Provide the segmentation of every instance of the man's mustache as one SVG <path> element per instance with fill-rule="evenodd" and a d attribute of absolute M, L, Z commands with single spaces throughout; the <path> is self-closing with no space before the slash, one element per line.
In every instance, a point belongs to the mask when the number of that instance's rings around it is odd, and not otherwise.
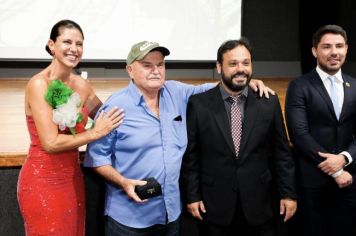
<path fill-rule="evenodd" d="M 238 72 L 236 73 L 232 76 L 230 77 L 232 78 L 240 76 L 244 76 L 248 78 L 249 75 L 244 72 Z"/>

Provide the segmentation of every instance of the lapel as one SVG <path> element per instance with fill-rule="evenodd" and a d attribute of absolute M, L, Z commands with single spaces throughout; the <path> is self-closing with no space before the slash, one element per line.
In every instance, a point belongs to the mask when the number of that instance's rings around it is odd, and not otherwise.
<path fill-rule="evenodd" d="M 219 85 L 216 86 L 216 87 L 211 90 L 210 102 L 211 110 L 216 121 L 217 125 L 223 136 L 226 143 L 233 153 L 235 152 L 231 134 L 231 129 L 230 124 L 225 107 L 224 101 L 223 101 L 219 87 Z"/>
<path fill-rule="evenodd" d="M 336 116 L 331 99 L 321 79 L 319 75 L 316 71 L 316 69 L 314 69 L 310 74 L 308 81 L 310 81 L 311 84 L 320 95 L 326 104 L 328 108 L 328 109 L 335 119 L 337 120 Z"/>
<path fill-rule="evenodd" d="M 248 94 L 245 106 L 243 123 L 242 132 L 242 136 L 240 145 L 240 149 L 239 156 L 244 153 L 245 150 L 249 140 L 251 132 L 253 132 L 253 128 L 255 124 L 259 111 L 259 103 L 257 103 L 257 98 L 255 93 L 249 88 L 248 90 Z"/>
<path fill-rule="evenodd" d="M 351 87 L 351 82 L 346 74 L 342 74 L 343 81 L 344 81 L 343 85 L 344 93 L 344 98 L 343 105 L 340 116 L 339 121 L 340 122 L 344 119 L 346 114 L 348 114 L 347 107 L 348 109 L 348 105 L 347 105 L 352 99 L 352 93 L 354 92 Z"/>

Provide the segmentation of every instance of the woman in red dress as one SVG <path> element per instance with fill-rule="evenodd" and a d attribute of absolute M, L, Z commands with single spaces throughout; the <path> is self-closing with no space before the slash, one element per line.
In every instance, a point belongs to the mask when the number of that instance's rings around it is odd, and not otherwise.
<path fill-rule="evenodd" d="M 53 26 L 46 49 L 52 56 L 51 64 L 28 82 L 25 93 L 25 108 L 26 118 L 31 140 L 28 156 L 20 172 L 18 183 L 18 200 L 21 212 L 24 219 L 26 235 L 84 235 L 85 209 L 85 198 L 83 177 L 78 160 L 78 147 L 100 138 L 107 134 L 121 123 L 124 115 L 122 110 L 114 109 L 106 114 L 99 114 L 94 126 L 89 130 L 82 129 L 73 134 L 66 129 L 62 131 L 53 118 L 54 109 L 45 98 L 50 84 L 56 80 L 73 92 L 78 94 L 78 113 L 82 113 L 86 117 L 95 114 L 101 103 L 88 82 L 71 71 L 78 64 L 82 56 L 84 36 L 82 30 L 78 24 L 69 20 L 62 20 Z"/>

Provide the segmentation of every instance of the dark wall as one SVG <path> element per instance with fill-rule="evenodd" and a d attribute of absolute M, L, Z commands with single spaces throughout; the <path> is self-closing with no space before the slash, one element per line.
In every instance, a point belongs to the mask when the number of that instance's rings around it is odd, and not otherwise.
<path fill-rule="evenodd" d="M 7 235 L 16 236 L 21 236 L 25 235 L 24 230 L 23 222 L 18 208 L 16 191 L 17 181 L 19 172 L 19 168 L 0 168 L 0 235 L 7 236 Z"/>
<path fill-rule="evenodd" d="M 298 19 L 299 15 L 298 0 L 265 0 L 243 0 L 242 15 L 242 35 L 248 38 L 253 48 L 254 61 L 300 61 L 298 27 L 299 24 Z"/>
<path fill-rule="evenodd" d="M 354 29 L 353 25 L 355 21 L 356 7 L 356 2 L 351 0 L 343 0 L 339 1 L 329 0 L 318 1 L 300 0 L 300 13 L 299 18 L 300 23 L 299 32 L 301 44 L 302 66 L 302 71 L 305 72 L 309 71 L 316 66 L 315 58 L 311 55 L 312 41 L 312 35 L 318 28 L 326 24 L 335 24 L 339 25 L 345 29 L 348 35 L 348 40 L 349 48 L 347 62 L 344 67 L 345 71 L 356 76 L 354 68 L 349 68 L 348 62 L 356 61 L 356 32 Z"/>
<path fill-rule="evenodd" d="M 337 1 L 333 0 L 268 0 L 264 1 L 260 0 L 243 0 L 242 35 L 250 39 L 252 45 L 254 50 L 254 61 L 301 61 L 301 72 L 304 74 L 316 66 L 315 58 L 311 55 L 312 39 L 313 33 L 321 26 L 327 24 L 337 24 L 343 27 L 347 31 L 349 48 L 347 60 L 343 68 L 344 72 L 356 76 L 356 30 L 354 30 L 354 22 L 356 22 L 356 1 L 352 0 L 341 0 Z"/>

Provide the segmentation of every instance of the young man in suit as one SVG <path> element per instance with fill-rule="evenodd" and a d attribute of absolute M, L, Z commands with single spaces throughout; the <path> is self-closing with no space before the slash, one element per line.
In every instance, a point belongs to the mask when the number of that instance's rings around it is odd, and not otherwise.
<path fill-rule="evenodd" d="M 280 214 L 284 214 L 284 222 L 292 217 L 296 209 L 294 178 L 294 163 L 289 150 L 281 109 L 277 96 L 272 96 L 268 99 L 260 99 L 248 86 L 252 73 L 251 48 L 246 38 L 238 40 L 231 40 L 222 44 L 218 51 L 217 70 L 221 77 L 221 82 L 213 89 L 201 94 L 192 96 L 189 100 L 187 111 L 188 145 L 183 160 L 181 175 L 181 188 L 183 199 L 189 212 L 196 218 L 202 220 L 202 235 L 224 236 L 229 235 L 275 235 L 275 211 L 279 211 L 273 204 L 278 197 Z M 230 102 L 237 99 L 237 102 Z"/>
<path fill-rule="evenodd" d="M 308 235 L 312 236 L 327 235 L 333 236 L 340 235 L 353 235 L 352 216 L 354 210 L 356 194 L 355 186 L 352 182 L 352 176 L 355 172 L 352 159 L 356 157 L 356 144 L 355 140 L 356 128 L 356 80 L 340 71 L 345 60 L 348 48 L 346 32 L 338 25 L 327 25 L 318 29 L 314 34 L 312 52 L 317 62 L 317 67 L 310 72 L 301 76 L 290 83 L 287 91 L 285 112 L 287 124 L 290 137 L 295 149 L 295 157 L 297 165 L 297 181 L 299 188 L 299 214 L 302 226 L 302 235 Z"/>

